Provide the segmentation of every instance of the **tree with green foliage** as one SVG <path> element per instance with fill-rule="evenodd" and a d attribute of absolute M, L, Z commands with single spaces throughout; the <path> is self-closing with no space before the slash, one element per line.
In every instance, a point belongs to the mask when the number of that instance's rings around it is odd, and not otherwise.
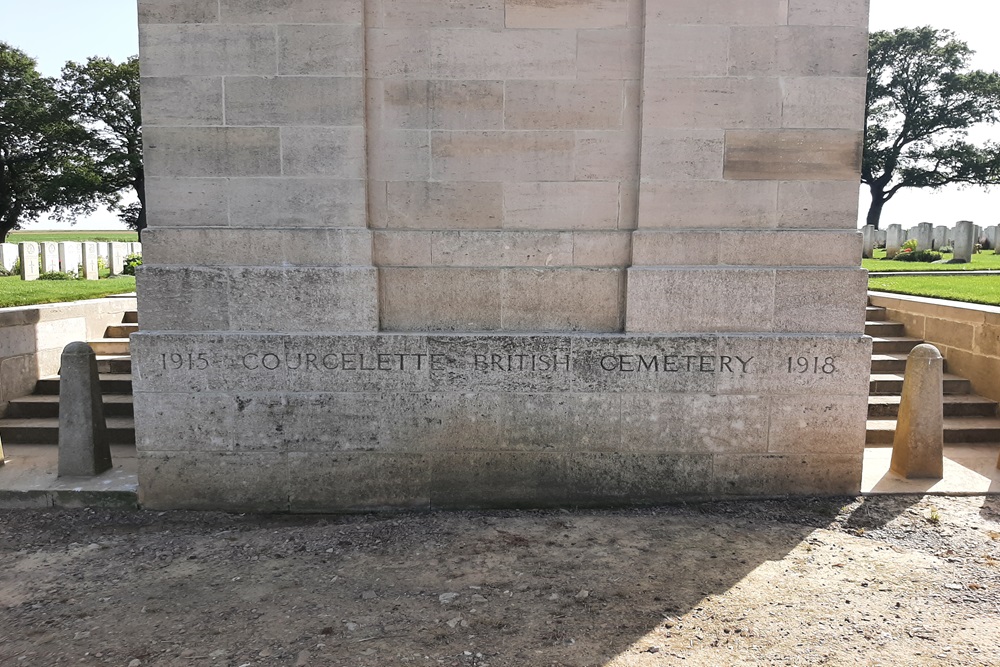
<path fill-rule="evenodd" d="M 142 154 L 139 63 L 137 57 L 133 56 L 119 65 L 109 58 L 90 57 L 84 65 L 70 61 L 64 66 L 61 86 L 63 93 L 73 106 L 76 116 L 91 132 L 89 147 L 99 182 L 94 196 L 110 210 L 118 210 L 120 219 L 130 228 L 141 232 L 146 226 L 144 176 Z M 123 194 L 132 190 L 138 202 L 123 206 Z"/>
<path fill-rule="evenodd" d="M 23 223 L 45 213 L 82 214 L 93 210 L 93 194 L 100 178 L 93 168 L 88 149 L 91 134 L 75 118 L 72 106 L 60 95 L 54 80 L 40 76 L 35 61 L 19 50 L 0 41 L 0 241 Z"/>
<path fill-rule="evenodd" d="M 990 186 L 1000 182 L 1000 146 L 990 141 L 977 146 L 968 141 L 968 131 L 976 125 L 1000 121 L 1000 73 L 970 69 L 970 59 L 974 52 L 951 31 L 922 27 L 873 32 L 870 37 L 867 100 L 867 124 L 861 182 L 869 187 L 872 199 L 866 222 L 878 229 L 883 207 L 903 188 L 938 188 L 951 184 Z"/>

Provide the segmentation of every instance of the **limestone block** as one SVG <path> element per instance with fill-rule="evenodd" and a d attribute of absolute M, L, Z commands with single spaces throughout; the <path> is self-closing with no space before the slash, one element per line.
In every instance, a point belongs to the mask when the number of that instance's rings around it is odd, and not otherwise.
<path fill-rule="evenodd" d="M 915 347 L 908 356 L 893 446 L 890 470 L 907 478 L 926 479 L 941 479 L 943 475 L 944 422 L 942 397 L 944 360 L 937 348 L 928 344 L 922 344 Z"/>
<path fill-rule="evenodd" d="M 692 76 L 708 76 L 723 77 L 727 75 L 729 70 L 729 54 L 730 28 L 726 26 L 708 25 L 668 25 L 650 32 L 646 41 L 643 64 L 645 76 L 652 78 L 662 78 Z"/>
<path fill-rule="evenodd" d="M 721 180 L 723 176 L 723 167 L 725 147 L 725 131 L 720 129 L 714 130 L 666 130 L 653 129 L 643 132 L 641 165 L 643 178 L 672 181 L 693 179 L 704 180 Z"/>
<path fill-rule="evenodd" d="M 244 228 L 264 227 L 276 228 L 321 227 L 362 228 L 366 226 L 366 182 L 362 180 L 340 180 L 329 178 L 282 178 L 227 179 L 224 196 L 228 201 L 228 224 Z M 202 226 L 217 226 L 205 219 Z"/>
<path fill-rule="evenodd" d="M 865 225 L 862 229 L 863 236 L 862 249 L 862 258 L 866 258 L 869 259 L 873 257 L 873 252 L 875 244 L 875 228 L 871 225 Z"/>
<path fill-rule="evenodd" d="M 726 179 L 743 180 L 857 180 L 861 163 L 862 139 L 860 131 L 848 130 L 731 130 L 726 132 L 726 142 L 724 171 Z"/>
<path fill-rule="evenodd" d="M 637 131 L 627 130 L 625 131 L 576 131 L 575 136 L 574 172 L 576 181 L 612 181 L 617 180 L 638 181 L 640 148 Z M 551 180 L 563 180 L 557 178 Z"/>
<path fill-rule="evenodd" d="M 502 81 L 400 80 L 376 80 L 368 82 L 369 94 L 372 98 L 372 108 L 380 117 L 382 127 L 405 129 L 447 129 L 452 130 L 475 129 L 482 130 L 503 129 L 504 107 L 504 85 Z"/>
<path fill-rule="evenodd" d="M 0 267 L 7 271 L 12 271 L 19 257 L 19 250 L 17 244 L 7 243 L 0 243 Z"/>
<path fill-rule="evenodd" d="M 139 499 L 142 506 L 151 509 L 209 509 L 239 511 L 243 510 L 288 512 L 289 506 L 289 476 L 286 456 L 281 454 L 254 453 L 190 452 L 167 452 L 145 451 L 138 459 Z M 183 419 L 184 415 L 174 415 L 178 419 Z"/>
<path fill-rule="evenodd" d="M 506 393 L 497 395 L 498 409 L 498 444 L 492 447 L 473 445 L 467 449 L 495 449 L 525 451 L 566 451 L 619 450 L 622 442 L 622 397 L 616 394 L 599 394 Z M 545 415 L 544 419 L 537 419 L 537 415 Z"/>
<path fill-rule="evenodd" d="M 577 77 L 586 80 L 608 79 L 619 80 L 638 80 L 641 76 L 643 39 L 641 29 L 624 29 L 588 30 L 579 32 L 577 59 Z"/>
<path fill-rule="evenodd" d="M 976 242 L 975 237 L 975 224 L 969 221 L 960 221 L 956 223 L 955 229 L 954 260 L 965 262 L 970 262 Z"/>
<path fill-rule="evenodd" d="M 435 180 L 458 181 L 493 181 L 498 173 L 503 173 L 508 181 L 532 181 L 545 180 L 568 181 L 574 180 L 574 158 L 575 138 L 572 132 L 557 131 L 507 132 L 451 132 L 433 131 L 431 135 L 431 169 Z"/>
<path fill-rule="evenodd" d="M 282 76 L 278 77 L 226 77 L 225 122 L 234 125 L 309 125 L 351 126 L 364 124 L 364 110 L 363 79 L 357 78 L 314 76 Z"/>
<path fill-rule="evenodd" d="M 435 452 L 431 460 L 431 506 L 438 508 L 528 507 L 558 506 L 567 503 L 564 456 L 557 453 L 527 452 Z"/>
<path fill-rule="evenodd" d="M 865 77 L 867 69 L 867 31 L 858 27 L 820 26 L 757 26 L 750 24 L 733 28 L 729 52 L 730 76 L 784 76 Z"/>
<path fill-rule="evenodd" d="M 210 23 L 219 21 L 219 5 L 218 0 L 140 0 L 138 4 L 138 20 L 140 25 L 145 24 Z"/>
<path fill-rule="evenodd" d="M 638 223 L 640 228 L 693 228 L 700 229 L 713 228 L 756 229 L 775 227 L 778 183 L 773 181 L 720 181 L 645 182 L 641 184 Z"/>
<path fill-rule="evenodd" d="M 634 266 L 672 266 L 695 265 L 714 265 L 719 263 L 720 233 L 711 231 L 652 231 L 640 230 L 633 233 L 633 243 L 632 262 Z"/>
<path fill-rule="evenodd" d="M 818 128 L 856 130 L 864 126 L 865 92 L 865 80 L 859 77 L 787 77 L 783 79 L 782 128 Z"/>
<path fill-rule="evenodd" d="M 866 427 L 864 418 L 867 408 L 867 397 L 863 395 L 847 396 L 801 396 L 789 395 L 771 397 L 768 415 L 768 451 L 774 453 L 803 454 L 843 454 L 858 455 L 863 448 Z"/>
<path fill-rule="evenodd" d="M 505 0 L 447 0 L 443 3 L 436 0 L 382 0 L 384 16 L 383 23 L 384 27 L 469 28 L 476 28 L 498 30 L 504 28 Z"/>
<path fill-rule="evenodd" d="M 6 403 L 13 399 L 22 397 L 31 394 L 37 384 L 39 373 L 39 360 L 37 355 L 31 354 L 25 354 L 12 357 L 0 358 L 0 403 Z"/>
<path fill-rule="evenodd" d="M 331 506 L 350 511 L 409 508 L 427 509 L 430 505 L 431 485 L 431 457 L 423 454 L 357 452 L 332 454 L 289 454 L 288 459 L 289 476 L 296 481 L 291 485 L 289 501 L 291 511 L 328 511 Z"/>
<path fill-rule="evenodd" d="M 363 2 L 354 0 L 219 0 L 222 21 L 227 23 L 276 24 L 361 24 L 363 19 Z"/>
<path fill-rule="evenodd" d="M 146 176 L 146 193 L 147 223 L 150 228 L 190 226 L 223 227 L 230 225 L 226 191 L 227 181 L 219 178 L 155 177 Z M 265 183 L 260 179 L 254 179 L 255 187 L 259 183 Z"/>
<path fill-rule="evenodd" d="M 380 267 L 393 266 L 415 267 L 420 266 L 433 266 L 433 244 L 435 233 L 430 232 L 392 230 L 390 231 L 378 231 L 373 234 L 373 255 L 375 265 Z"/>
<path fill-rule="evenodd" d="M 644 84 L 643 124 L 645 128 L 779 128 L 781 121 L 781 104 L 783 96 L 778 78 L 763 77 L 737 78 L 693 77 L 679 78 L 645 79 Z"/>
<path fill-rule="evenodd" d="M 712 481 L 712 456 L 703 454 L 677 453 L 664 454 L 641 452 L 580 452 L 566 455 L 566 502 L 576 506 L 591 506 L 660 504 L 682 496 L 704 496 Z"/>
<path fill-rule="evenodd" d="M 439 268 L 425 269 L 403 268 L 384 268 L 379 271 L 381 318 L 381 328 L 386 331 L 493 331 L 501 329 L 501 290 L 497 288 L 498 274 L 496 270 L 467 268 L 455 269 Z"/>
<path fill-rule="evenodd" d="M 431 78 L 471 79 L 475 80 L 512 79 L 573 79 L 576 75 L 576 55 L 577 31 L 569 29 L 550 29 L 495 31 L 474 29 L 470 30 L 430 30 L 430 52 L 429 57 Z"/>
<path fill-rule="evenodd" d="M 282 127 L 281 131 L 281 164 L 283 176 L 322 176 L 350 180 L 366 178 L 365 153 L 365 130 L 360 127 L 339 128 L 335 127 Z"/>
<path fill-rule="evenodd" d="M 171 77 L 143 77 L 141 82 L 142 94 L 142 116 L 145 126 L 160 125 L 177 125 L 210 126 L 223 124 L 223 77 L 173 76 Z"/>
<path fill-rule="evenodd" d="M 87 280 L 99 280 L 98 248 L 98 244 L 91 242 L 83 242 L 81 245 L 81 277 Z"/>
<path fill-rule="evenodd" d="M 844 0 L 834 3 L 827 2 L 823 0 L 788 0 L 788 25 L 819 25 L 842 26 L 855 26 L 862 27 L 867 25 L 869 6 L 869 0 Z"/>
<path fill-rule="evenodd" d="M 714 489 L 717 494 L 752 495 L 771 494 L 839 496 L 856 496 L 860 491 L 863 454 L 849 455 L 831 455 L 768 453 L 764 454 L 719 454 L 713 458 Z"/>
<path fill-rule="evenodd" d="M 660 2 L 647 7 L 647 25 L 652 28 L 667 25 L 700 24 L 741 25 L 780 25 L 786 22 L 787 3 L 780 0 L 718 0 L 709 4 L 696 0 L 672 0 L 668 2 Z"/>
<path fill-rule="evenodd" d="M 22 280 L 27 281 L 37 280 L 40 272 L 39 259 L 39 245 L 35 242 L 23 242 L 18 244 L 20 265 L 20 275 Z"/>
<path fill-rule="evenodd" d="M 607 80 L 585 81 L 554 81 L 516 80 L 506 82 L 504 102 L 504 128 L 515 130 L 553 130 L 576 129 L 585 130 L 616 129 L 622 127 L 624 110 L 624 90 L 621 82 Z"/>
<path fill-rule="evenodd" d="M 371 233 L 364 229 L 228 229 L 150 229 L 143 234 L 150 246 L 144 261 L 146 265 L 245 266 L 371 266 Z"/>
<path fill-rule="evenodd" d="M 778 269 L 776 273 L 774 319 L 774 330 L 784 332 L 861 333 L 864 329 L 867 288 L 867 272 L 859 268 L 838 269 Z M 853 256 L 858 257 L 857 248 L 855 244 Z"/>
<path fill-rule="evenodd" d="M 147 127 L 144 131 L 144 154 L 146 173 L 153 177 L 176 176 L 199 177 L 222 176 L 256 176 L 279 175 L 281 167 L 279 129 L 274 127 L 249 128 L 243 127 Z"/>
<path fill-rule="evenodd" d="M 230 284 L 240 285 L 240 289 L 229 289 L 230 329 L 237 331 L 375 331 L 378 327 L 377 282 L 374 268 L 351 267 L 317 268 L 269 268 L 248 267 L 229 270 Z"/>
<path fill-rule="evenodd" d="M 619 224 L 619 200 L 620 184 L 613 182 L 532 182 L 503 184 L 503 205 L 504 209 L 503 226 L 510 229 L 559 229 L 564 230 L 595 229 L 617 229 Z"/>
<path fill-rule="evenodd" d="M 376 130 L 371 132 L 370 143 L 372 148 L 368 154 L 370 165 L 370 177 L 377 181 L 400 181 L 431 180 L 431 133 L 425 130 Z"/>
<path fill-rule="evenodd" d="M 139 27 L 140 51 L 142 74 L 146 77 L 194 76 L 212 76 L 245 74 L 269 75 L 277 73 L 277 49 L 274 28 L 270 26 L 250 25 L 190 24 L 162 25 L 146 24 Z"/>
<path fill-rule="evenodd" d="M 835 266 L 840 267 L 856 265 L 861 251 L 861 235 L 856 231 L 733 231 L 723 232 L 720 236 L 719 260 L 720 264 L 772 266 Z M 813 250 L 818 248 L 824 249 L 818 256 Z"/>
<path fill-rule="evenodd" d="M 859 200 L 857 184 L 847 181 L 783 181 L 778 184 L 777 205 L 777 228 L 800 229 L 856 229 Z"/>
<path fill-rule="evenodd" d="M 68 273 L 80 273 L 80 267 L 82 259 L 82 250 L 81 243 L 77 242 L 60 242 L 58 245 L 58 256 L 59 270 Z"/>
<path fill-rule="evenodd" d="M 617 332 L 622 330 L 625 271 L 612 269 L 510 269 L 503 272 L 502 326 L 505 331 L 580 331 Z"/>
<path fill-rule="evenodd" d="M 445 266 L 508 267 L 517 266 L 572 266 L 574 257 L 573 233 L 566 232 L 523 231 L 451 231 L 447 232 L 432 232 L 432 250 L 435 264 Z"/>
<path fill-rule="evenodd" d="M 366 31 L 365 68 L 370 79 L 432 79 L 430 52 L 430 31 L 426 29 L 406 28 L 404 29 L 370 29 Z M 466 79 L 497 79 L 495 73 L 481 77 L 454 77 Z"/>
<path fill-rule="evenodd" d="M 58 245 L 54 242 L 39 242 L 40 252 L 40 265 L 39 269 L 41 273 L 57 272 L 60 271 L 58 252 Z"/>
<path fill-rule="evenodd" d="M 237 447 L 236 431 L 238 424 L 244 421 L 247 410 L 238 410 L 236 398 L 228 395 L 205 392 L 189 393 L 158 392 L 154 394 L 143 394 L 134 398 L 135 422 L 142 425 L 137 428 L 137 451 L 182 452 L 186 451 L 219 452 L 246 451 L 245 447 Z M 182 418 L 183 415 L 199 415 L 200 419 Z M 169 355 L 166 363 L 173 364 Z M 156 361 L 160 361 L 158 354 L 154 354 Z M 182 363 L 187 361 L 185 353 Z M 256 427 L 260 423 L 253 420 Z"/>
<path fill-rule="evenodd" d="M 112 463 L 104 413 L 96 356 L 90 346 L 83 342 L 73 342 L 66 346 L 61 357 L 59 393 L 58 477 L 96 476 L 112 467 Z"/>
<path fill-rule="evenodd" d="M 506 0 L 506 28 L 566 28 L 589 29 L 619 28 L 628 26 L 629 0 L 583 0 L 570 4 L 551 3 L 534 0 Z"/>
<path fill-rule="evenodd" d="M 373 199 L 379 203 L 372 207 L 374 211 L 383 210 L 382 219 L 373 219 L 374 226 L 411 229 L 501 228 L 504 222 L 504 184 L 493 182 L 437 182 L 417 181 L 413 182 L 390 182 L 383 184 L 382 191 L 373 191 Z"/>
<path fill-rule="evenodd" d="M 573 266 L 590 267 L 626 267 L 631 263 L 632 233 L 627 231 L 613 232 L 593 231 L 595 232 L 573 232 Z"/>
<path fill-rule="evenodd" d="M 139 314 L 144 329 L 152 331 L 205 331 L 229 329 L 229 275 L 222 270 L 190 267 L 158 267 L 144 264 L 136 273 Z"/>
<path fill-rule="evenodd" d="M 361 77 L 364 73 L 363 59 L 364 55 L 363 31 L 359 25 L 282 25 L 277 27 L 278 49 L 278 74 L 345 77 Z M 354 0 L 353 5 L 361 4 Z"/>
<path fill-rule="evenodd" d="M 768 446 L 768 399 L 760 396 L 716 396 L 704 394 L 626 394 L 622 396 L 622 451 L 650 451 L 678 453 L 686 452 L 690 453 L 765 452 Z"/>

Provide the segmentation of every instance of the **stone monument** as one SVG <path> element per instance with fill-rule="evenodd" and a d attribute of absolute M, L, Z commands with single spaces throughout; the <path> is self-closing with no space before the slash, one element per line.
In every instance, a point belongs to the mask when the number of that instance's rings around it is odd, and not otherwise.
<path fill-rule="evenodd" d="M 871 343 L 863 334 L 866 282 L 856 221 L 866 74 L 867 2 L 812 0 L 580 0 L 576 2 L 359 0 L 140 0 L 140 38 L 149 225 L 138 279 L 141 331 L 132 336 L 141 501 L 147 506 L 307 511 L 448 507 L 525 507 L 654 503 L 676 498 L 798 493 L 855 494 L 860 488 Z"/>

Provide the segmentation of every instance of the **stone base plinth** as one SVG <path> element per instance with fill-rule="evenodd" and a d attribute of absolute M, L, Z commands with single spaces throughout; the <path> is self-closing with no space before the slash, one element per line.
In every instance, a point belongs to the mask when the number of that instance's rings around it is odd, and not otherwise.
<path fill-rule="evenodd" d="M 871 345 L 869 337 L 850 335 L 424 335 L 420 334 L 272 335 L 220 333 L 184 334 L 144 332 L 132 336 L 134 384 L 141 501 L 148 508 L 192 508 L 279 511 L 362 511 L 370 509 L 648 505 L 680 498 L 798 494 L 855 494 L 860 490 Z"/>

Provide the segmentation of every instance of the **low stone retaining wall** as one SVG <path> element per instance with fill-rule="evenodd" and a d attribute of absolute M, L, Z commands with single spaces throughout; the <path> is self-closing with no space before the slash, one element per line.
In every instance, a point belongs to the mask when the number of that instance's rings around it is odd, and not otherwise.
<path fill-rule="evenodd" d="M 871 305 L 887 308 L 887 319 L 903 323 L 908 336 L 922 339 L 937 346 L 947 361 L 948 372 L 969 378 L 976 393 L 1000 402 L 1000 307 L 988 306 L 921 297 L 877 292 L 869 292 Z"/>
<path fill-rule="evenodd" d="M 129 295 L 82 301 L 0 309 L 0 415 L 9 401 L 32 393 L 39 378 L 58 373 L 61 352 L 68 343 L 102 338 L 107 325 L 121 324 L 124 312 L 137 309 L 135 295 Z"/>

